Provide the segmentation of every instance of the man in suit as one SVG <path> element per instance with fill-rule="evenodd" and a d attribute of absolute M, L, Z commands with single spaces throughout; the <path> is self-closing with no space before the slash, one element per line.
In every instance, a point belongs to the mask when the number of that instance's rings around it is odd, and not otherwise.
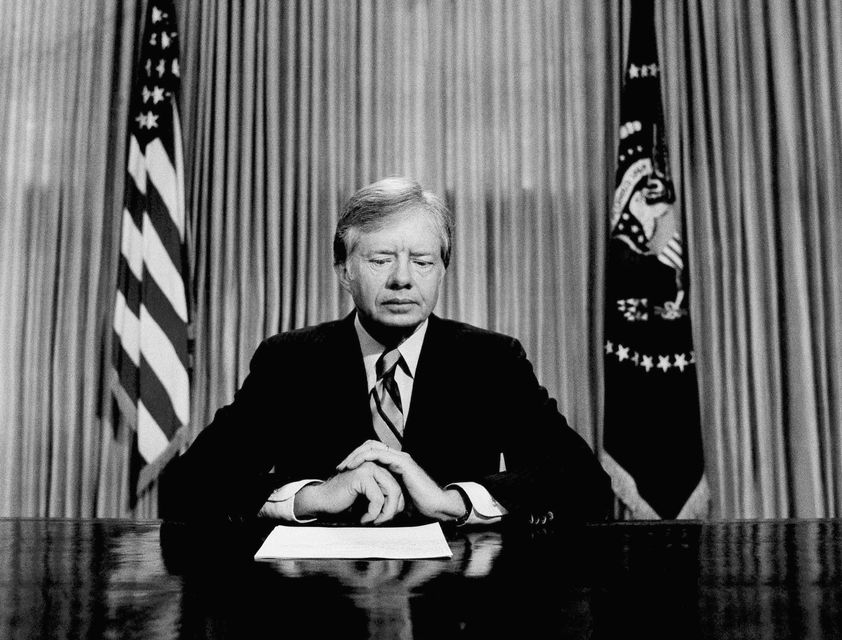
<path fill-rule="evenodd" d="M 334 240 L 334 266 L 342 287 L 351 295 L 356 309 L 344 319 L 277 335 L 264 341 L 253 356 L 249 373 L 233 402 L 219 411 L 176 466 L 177 512 L 183 518 L 267 519 L 304 522 L 353 517 L 362 523 L 385 524 L 405 512 L 444 522 L 480 524 L 507 518 L 542 524 L 552 520 L 603 520 L 611 506 L 610 482 L 584 440 L 573 431 L 537 379 L 521 345 L 513 338 L 432 315 L 450 258 L 453 227 L 451 213 L 439 198 L 406 178 L 389 178 L 364 187 L 352 196 L 341 215 Z"/>

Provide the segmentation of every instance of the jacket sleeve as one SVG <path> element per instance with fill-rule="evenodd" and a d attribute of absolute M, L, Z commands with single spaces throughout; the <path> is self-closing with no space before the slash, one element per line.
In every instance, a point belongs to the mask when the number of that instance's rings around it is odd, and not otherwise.
<path fill-rule="evenodd" d="M 270 453 L 277 448 L 278 430 L 269 422 L 277 412 L 271 410 L 272 389 L 280 388 L 278 367 L 274 366 L 278 359 L 279 343 L 270 339 L 260 344 L 251 361 L 249 373 L 231 403 L 217 411 L 211 423 L 200 433 L 184 455 L 172 464 L 161 487 L 161 512 L 165 519 L 183 521 L 199 520 L 241 522 L 254 518 L 270 493 L 287 480 L 270 472 L 273 463 Z"/>
<path fill-rule="evenodd" d="M 481 482 L 509 512 L 511 518 L 542 519 L 568 521 L 603 521 L 610 515 L 613 501 L 610 479 L 583 438 L 570 427 L 558 408 L 556 402 L 539 383 L 522 346 L 517 340 L 511 339 L 505 365 L 499 369 L 503 374 L 499 391 L 508 398 L 499 426 L 506 470 L 486 477 Z"/>

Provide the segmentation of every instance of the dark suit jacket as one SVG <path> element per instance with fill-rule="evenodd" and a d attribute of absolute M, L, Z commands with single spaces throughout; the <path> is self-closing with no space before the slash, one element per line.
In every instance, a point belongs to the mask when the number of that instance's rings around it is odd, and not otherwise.
<path fill-rule="evenodd" d="M 553 400 L 539 384 L 518 340 L 432 315 L 429 323 L 415 376 L 412 400 L 404 434 L 404 450 L 441 485 L 461 481 L 478 481 L 511 512 L 510 518 L 539 518 L 552 510 L 555 520 L 604 519 L 611 504 L 610 482 L 587 445 L 567 424 Z M 329 477 L 346 455 L 367 439 L 376 439 L 370 413 L 365 371 L 352 314 L 341 320 L 273 336 L 260 345 L 251 361 L 250 372 L 231 404 L 220 409 L 177 465 L 174 480 L 176 518 L 217 516 L 236 521 L 253 518 L 273 489 L 293 480 Z M 499 473 L 500 452 L 505 454 L 507 470 Z"/>

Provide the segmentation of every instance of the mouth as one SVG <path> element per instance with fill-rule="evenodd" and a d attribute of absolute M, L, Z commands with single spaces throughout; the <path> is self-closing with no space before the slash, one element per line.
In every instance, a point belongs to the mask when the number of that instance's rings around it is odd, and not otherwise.
<path fill-rule="evenodd" d="M 394 308 L 406 308 L 415 305 L 416 303 L 415 301 L 406 299 L 393 299 L 382 302 L 382 304 L 387 307 Z"/>

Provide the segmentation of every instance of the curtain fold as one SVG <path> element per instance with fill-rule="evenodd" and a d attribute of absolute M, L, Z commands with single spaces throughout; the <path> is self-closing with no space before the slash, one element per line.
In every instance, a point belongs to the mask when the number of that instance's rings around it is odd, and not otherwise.
<path fill-rule="evenodd" d="M 681 166 L 679 193 L 688 221 L 692 305 L 708 464 L 716 498 L 715 513 L 723 517 L 836 516 L 840 510 L 840 399 L 840 265 L 842 163 L 840 159 L 842 12 L 835 1 L 780 3 L 731 0 L 713 5 L 705 2 L 661 3 L 659 13 L 665 60 L 666 112 L 672 119 L 670 140 L 678 141 Z"/>
<path fill-rule="evenodd" d="M 628 2 L 576 0 L 294 0 L 185 0 L 178 5 L 182 56 L 182 110 L 193 282 L 195 344 L 191 433 L 195 436 L 240 384 L 259 340 L 276 332 L 339 317 L 351 308 L 330 267 L 333 228 L 343 200 L 364 183 L 392 174 L 410 174 L 447 199 L 457 219 L 454 253 L 438 313 L 520 337 L 542 380 L 576 429 L 598 448 L 602 410 L 602 296 Z M 685 215 L 694 332 L 708 473 L 719 517 L 837 516 L 842 508 L 842 281 L 842 8 L 836 1 L 684 0 L 655 3 L 668 135 L 680 208 Z M 155 517 L 155 489 L 132 511 L 128 510 L 129 437 L 113 430 L 107 376 L 124 170 L 127 103 L 143 1 L 0 2 L 0 279 L 0 515 Z"/>
<path fill-rule="evenodd" d="M 121 29 L 132 30 L 134 8 L 95 0 L 70 3 L 55 1 L 39 3 L 3 2 L 0 30 L 4 44 L 0 66 L 4 90 L 0 96 L 2 172 L 0 179 L 0 233 L 3 251 L 0 260 L 0 369 L 3 373 L 0 391 L 0 514 L 61 516 L 94 515 L 99 493 L 113 488 L 99 485 L 100 444 L 105 436 L 100 419 L 103 340 L 110 321 L 107 302 L 114 260 L 112 234 L 118 214 L 111 172 L 122 164 L 123 143 L 114 143 L 114 135 L 125 123 L 126 105 L 118 81 L 128 70 L 131 43 L 121 38 Z"/>
<path fill-rule="evenodd" d="M 611 113 L 615 76 L 607 70 L 617 55 L 611 4 L 571 3 L 571 12 L 558 2 L 446 2 L 410 2 L 201 3 L 188 8 L 207 29 L 200 38 L 206 44 L 189 90 L 212 101 L 188 126 L 197 136 L 191 207 L 196 228 L 197 330 L 195 428 L 200 429 L 245 376 L 249 358 L 261 338 L 272 333 L 337 317 L 351 308 L 330 267 L 332 234 L 341 203 L 360 185 L 388 174 L 410 174 L 448 198 L 456 216 L 455 258 L 439 310 L 443 314 L 521 336 L 541 375 L 583 434 L 595 444 L 598 412 L 595 308 L 600 304 L 590 293 L 588 282 L 601 272 L 605 204 L 610 182 Z M 572 329 L 587 340 L 566 340 Z"/>

